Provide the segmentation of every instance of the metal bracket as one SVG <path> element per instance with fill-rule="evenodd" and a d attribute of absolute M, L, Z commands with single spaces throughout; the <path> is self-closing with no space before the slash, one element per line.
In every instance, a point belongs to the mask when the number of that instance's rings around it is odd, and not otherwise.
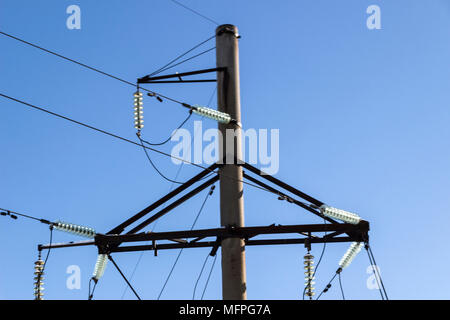
<path fill-rule="evenodd" d="M 137 82 L 138 84 L 143 83 L 177 83 L 200 82 L 216 82 L 216 79 L 211 79 L 189 80 L 183 80 L 182 77 L 208 73 L 219 72 L 227 70 L 225 67 L 219 67 L 217 68 L 212 68 L 193 71 L 181 73 L 177 73 L 165 75 L 160 76 L 152 77 L 148 75 L 138 79 Z M 160 81 L 158 80 L 168 79 L 172 78 L 178 78 L 178 80 Z"/>

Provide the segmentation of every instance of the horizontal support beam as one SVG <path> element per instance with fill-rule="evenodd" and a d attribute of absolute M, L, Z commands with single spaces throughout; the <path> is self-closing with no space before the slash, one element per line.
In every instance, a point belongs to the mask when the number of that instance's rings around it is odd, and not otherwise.
<path fill-rule="evenodd" d="M 253 240 L 249 240 L 245 241 L 245 246 L 273 245 L 281 245 L 304 244 L 308 240 L 309 243 L 333 243 L 352 242 L 356 240 L 350 237 L 339 237 L 337 238 L 326 239 L 322 238 L 314 238 L 308 239 L 309 238 L 286 239 L 275 239 Z M 217 241 L 205 241 L 201 242 L 191 242 L 184 244 L 157 244 L 156 246 L 156 250 L 179 249 L 186 248 L 196 248 L 213 247 L 217 245 Z M 139 245 L 135 246 L 126 246 L 114 248 L 111 252 L 127 252 L 146 251 L 150 251 L 155 250 L 155 247 L 152 245 Z"/>
<path fill-rule="evenodd" d="M 171 74 L 167 75 L 157 76 L 155 77 L 145 76 L 137 80 L 138 83 L 149 83 L 149 81 L 160 80 L 164 79 L 177 78 L 194 75 L 201 74 L 216 72 L 223 71 L 227 69 L 224 67 L 218 67 L 220 68 L 215 68 L 205 69 L 188 72 Z"/>
<path fill-rule="evenodd" d="M 236 228 L 222 228 L 195 230 L 164 232 L 152 232 L 135 234 L 115 235 L 106 235 L 98 234 L 95 239 L 97 245 L 101 246 L 129 242 L 165 240 L 177 238 L 183 238 L 187 239 L 192 238 L 208 237 L 227 238 L 231 237 L 244 238 L 243 239 L 265 234 L 298 234 L 303 233 L 326 232 L 340 231 L 342 232 L 360 235 L 367 234 L 370 225 L 365 221 L 361 221 L 358 225 L 348 224 L 318 224 L 279 226 L 246 227 Z"/>
<path fill-rule="evenodd" d="M 289 244 L 304 243 L 305 239 L 311 243 L 361 241 L 368 241 L 369 222 L 362 220 L 358 225 L 348 224 L 324 224 L 290 225 L 285 226 L 277 225 L 252 227 L 232 228 L 220 228 L 182 231 L 160 232 L 152 232 L 136 234 L 114 235 L 109 235 L 97 234 L 94 241 L 86 241 L 73 243 L 44 245 L 39 246 L 40 249 L 60 248 L 93 245 L 103 248 L 107 248 L 112 252 L 120 252 L 127 251 L 124 246 L 118 248 L 118 244 L 129 242 L 152 241 L 173 241 L 173 239 L 194 239 L 189 242 L 183 243 L 169 243 L 157 244 L 157 249 L 169 249 L 197 247 L 209 247 L 217 244 L 217 241 L 198 241 L 208 237 L 214 237 L 217 239 L 223 239 L 234 237 L 245 239 L 247 245 L 280 244 Z M 298 239 L 248 239 L 259 235 L 272 234 L 305 234 L 311 234 L 311 237 L 307 237 Z M 329 235 L 322 237 L 314 237 L 311 233 L 318 232 L 334 232 L 350 234 L 345 237 L 329 237 Z M 137 248 L 148 248 L 152 246 L 131 246 Z"/>
<path fill-rule="evenodd" d="M 217 80 L 215 79 L 202 79 L 200 80 L 172 80 L 154 81 L 148 81 L 145 83 L 150 83 L 154 84 L 161 83 L 196 83 L 213 82 L 217 82 Z"/>
<path fill-rule="evenodd" d="M 75 247 L 86 246 L 95 245 L 95 241 L 91 240 L 87 241 L 72 242 L 66 243 L 55 243 L 43 245 L 38 245 L 38 249 L 39 251 L 49 249 L 66 248 L 71 247 Z"/>

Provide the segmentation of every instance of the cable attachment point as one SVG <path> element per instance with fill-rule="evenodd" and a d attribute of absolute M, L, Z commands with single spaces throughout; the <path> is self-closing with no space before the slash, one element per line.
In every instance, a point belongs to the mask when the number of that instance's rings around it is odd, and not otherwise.
<path fill-rule="evenodd" d="M 325 288 L 323 291 L 323 293 L 326 293 L 331 287 L 332 286 L 330 282 Z"/>
<path fill-rule="evenodd" d="M 151 97 L 155 97 L 158 101 L 162 103 L 163 101 L 163 99 L 155 93 L 153 92 L 149 92 L 148 91 L 147 96 Z"/>
<path fill-rule="evenodd" d="M 284 201 L 284 200 L 290 203 L 293 203 L 294 201 L 293 199 L 285 195 L 280 195 L 278 198 L 278 200 Z"/>
<path fill-rule="evenodd" d="M 0 212 L 0 215 L 4 216 L 8 216 L 13 219 L 16 220 L 18 217 L 16 215 L 12 214 L 11 213 L 8 209 L 7 211 L 4 211 Z"/>
<path fill-rule="evenodd" d="M 209 194 L 210 197 L 212 195 L 215 189 L 215 185 L 211 186 Z"/>
<path fill-rule="evenodd" d="M 154 252 L 154 253 L 155 258 L 158 254 L 157 244 L 155 240 L 152 240 L 152 245 Z"/>

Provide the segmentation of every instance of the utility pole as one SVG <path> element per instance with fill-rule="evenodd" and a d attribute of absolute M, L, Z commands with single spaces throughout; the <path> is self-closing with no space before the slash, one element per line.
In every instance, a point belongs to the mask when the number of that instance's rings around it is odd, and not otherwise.
<path fill-rule="evenodd" d="M 38 245 L 38 251 L 62 248 L 95 245 L 99 253 L 95 269 L 94 279 L 98 280 L 104 272 L 108 256 L 123 277 L 119 268 L 111 258 L 110 253 L 145 251 L 152 250 L 156 257 L 159 250 L 190 248 L 211 248 L 210 256 L 215 256 L 220 246 L 222 251 L 222 295 L 224 300 L 246 300 L 245 246 L 304 244 L 308 249 L 312 243 L 323 243 L 354 242 L 344 256 L 336 275 L 349 264 L 364 243 L 368 246 L 369 234 L 369 223 L 353 213 L 331 207 L 309 195 L 245 162 L 242 156 L 242 130 L 240 108 L 238 33 L 237 27 L 230 25 L 221 25 L 216 30 L 216 68 L 154 76 L 148 75 L 138 79 L 137 84 L 164 83 L 184 83 L 217 82 L 218 110 L 181 103 L 185 108 L 219 122 L 219 161 L 213 164 L 104 234 L 96 232 L 91 228 L 70 224 L 57 224 L 60 230 L 85 236 L 94 240 L 59 244 Z M 244 179 L 251 182 L 253 186 L 270 192 L 275 199 L 285 200 L 292 205 L 303 209 L 328 222 L 323 224 L 279 225 L 244 227 L 243 185 Z M 146 227 L 212 185 L 220 181 L 220 206 L 221 228 L 164 232 L 142 232 Z M 311 255 L 304 258 L 307 263 L 307 286 L 304 291 L 309 297 L 313 295 L 311 284 L 312 268 Z M 185 79 L 190 76 L 210 73 L 218 73 L 216 79 Z M 290 234 L 294 237 L 262 239 L 258 236 Z M 144 245 L 126 245 L 131 242 L 148 242 Z M 210 176 L 217 168 L 219 174 Z M 2 216 L 9 214 L 1 211 Z"/>
<path fill-rule="evenodd" d="M 227 124 L 219 123 L 219 130 L 222 137 L 219 148 L 219 161 L 226 156 L 225 164 L 220 170 L 220 204 L 221 226 L 229 228 L 236 227 L 244 227 L 243 178 L 242 168 L 235 163 L 235 158 L 239 161 L 242 157 L 241 140 L 240 88 L 239 79 L 238 29 L 235 25 L 220 25 L 216 30 L 216 62 L 218 68 L 225 68 L 225 72 L 218 72 L 217 86 L 218 106 L 219 111 L 229 114 L 234 121 Z M 245 241 L 237 237 L 223 239 L 221 243 L 222 251 L 222 294 L 224 300 L 246 300 Z"/>

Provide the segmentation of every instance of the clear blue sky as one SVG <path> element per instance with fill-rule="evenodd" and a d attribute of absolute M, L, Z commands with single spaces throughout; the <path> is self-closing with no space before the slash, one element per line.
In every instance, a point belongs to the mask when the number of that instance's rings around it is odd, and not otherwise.
<path fill-rule="evenodd" d="M 219 22 L 236 24 L 242 35 L 240 43 L 242 119 L 245 128 L 280 128 L 280 169 L 276 177 L 331 205 L 356 212 L 371 223 L 371 243 L 390 297 L 397 299 L 449 299 L 448 253 L 446 231 L 450 221 L 450 126 L 450 64 L 450 3 L 446 0 L 258 1 L 210 1 L 190 0 L 183 2 Z M 172 188 L 156 174 L 139 148 L 55 118 L 2 98 L 0 102 L 0 206 L 52 220 L 61 219 L 94 227 L 100 232 L 104 232 L 159 198 Z M 168 1 L 54 1 L 2 0 L 0 4 L 0 29 L 131 81 L 153 71 L 171 59 L 214 33 L 215 25 Z M 131 112 L 133 88 L 0 35 L 0 92 L 13 96 L 130 138 L 134 137 Z M 37 244 L 48 242 L 49 231 L 45 226 L 31 221 L 0 218 L 0 299 L 33 299 L 33 264 L 37 256 Z M 301 246 L 247 247 L 248 299 L 299 299 L 303 286 L 303 256 L 306 250 Z M 46 299 L 86 299 L 88 282 L 97 256 L 95 247 L 53 250 L 46 267 Z M 320 223 L 319 219 L 266 193 L 245 187 L 245 225 Z M 177 251 L 164 251 L 156 258 L 151 251 L 144 254 L 132 282 L 143 298 L 156 299 Z M 167 299 L 190 299 L 196 279 L 208 249 L 191 249 L 184 252 L 162 298 Z M 146 98 L 146 138 L 153 141 L 164 139 L 186 115 L 186 110 L 171 102 L 159 103 Z M 379 292 L 366 288 L 368 259 L 364 251 L 342 275 L 347 299 L 379 299 Z M 189 229 L 204 197 L 204 193 L 163 218 L 154 231 Z M 168 85 L 153 86 L 155 90 L 190 103 L 206 104 L 214 88 L 213 84 L 180 86 Z M 111 264 L 96 289 L 95 299 L 121 299 L 125 284 Z M 317 288 L 324 288 L 349 244 L 329 244 L 317 277 Z M 217 192 L 206 206 L 198 222 L 197 228 L 217 227 L 219 223 L 218 198 Z M 65 9 L 72 4 L 80 5 L 82 13 L 82 30 L 67 30 Z M 368 30 L 366 26 L 366 7 L 375 3 L 381 7 L 382 30 Z M 172 71 L 186 71 L 215 66 L 214 53 L 209 53 Z M 220 259 L 219 259 L 204 298 L 221 299 Z M 67 290 L 68 265 L 79 265 L 82 273 L 82 290 Z M 115 258 L 127 275 L 131 274 L 140 253 L 121 253 Z M 163 172 L 174 178 L 178 168 L 164 157 L 153 155 L 154 159 Z M 59 243 L 79 239 L 56 231 L 53 239 Z M 198 169 L 184 165 L 179 179 L 191 177 Z M 340 299 L 337 282 L 326 296 L 330 299 Z M 313 245 L 313 254 L 318 256 L 322 245 Z M 205 120 L 204 127 L 216 126 L 213 122 Z M 124 298 L 134 299 L 129 290 Z M 193 131 L 191 120 L 185 127 Z"/>

